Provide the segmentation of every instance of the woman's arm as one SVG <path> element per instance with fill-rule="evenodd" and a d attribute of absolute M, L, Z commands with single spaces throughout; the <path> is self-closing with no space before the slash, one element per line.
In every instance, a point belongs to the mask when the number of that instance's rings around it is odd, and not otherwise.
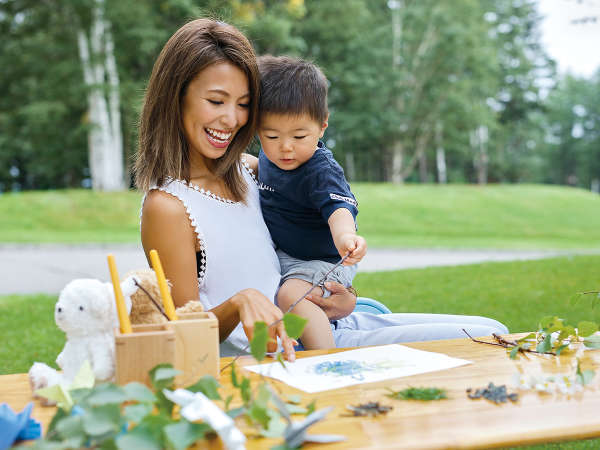
<path fill-rule="evenodd" d="M 171 293 L 176 307 L 182 306 L 190 300 L 197 300 L 199 297 L 196 267 L 196 235 L 183 204 L 176 198 L 169 194 L 158 190 L 148 192 L 142 208 L 141 233 L 142 244 L 147 258 L 150 265 L 149 252 L 153 249 L 157 249 L 166 277 L 171 283 Z"/>

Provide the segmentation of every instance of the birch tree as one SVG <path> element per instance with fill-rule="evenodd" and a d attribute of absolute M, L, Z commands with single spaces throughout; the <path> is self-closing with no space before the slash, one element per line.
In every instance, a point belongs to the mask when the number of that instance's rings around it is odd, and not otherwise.
<path fill-rule="evenodd" d="M 85 83 L 88 89 L 87 98 L 91 126 L 88 137 L 89 166 L 93 190 L 112 191 L 124 189 L 123 150 L 119 90 L 119 79 L 114 52 L 114 44 L 112 36 L 110 23 L 105 17 L 105 0 L 94 0 L 92 10 L 90 26 L 87 31 L 81 24 L 77 31 L 77 39 L 80 61 L 82 65 Z"/>

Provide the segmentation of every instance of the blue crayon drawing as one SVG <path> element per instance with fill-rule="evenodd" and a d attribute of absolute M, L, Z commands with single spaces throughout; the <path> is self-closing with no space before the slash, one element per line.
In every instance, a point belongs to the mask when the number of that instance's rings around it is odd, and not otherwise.
<path fill-rule="evenodd" d="M 308 371 L 318 375 L 326 375 L 338 377 L 349 377 L 353 379 L 361 381 L 365 379 L 366 372 L 377 373 L 382 373 L 394 368 L 411 366 L 412 364 L 400 361 L 388 361 L 390 360 L 368 363 L 363 361 L 351 360 L 338 360 L 336 361 L 327 361 L 319 363 L 309 368 Z"/>
<path fill-rule="evenodd" d="M 350 360 L 345 361 L 326 361 L 318 364 L 313 367 L 314 373 L 319 374 L 338 376 L 349 376 L 354 379 L 359 380 L 364 380 L 364 372 L 369 371 L 376 370 L 377 366 L 371 366 L 362 362 Z"/>

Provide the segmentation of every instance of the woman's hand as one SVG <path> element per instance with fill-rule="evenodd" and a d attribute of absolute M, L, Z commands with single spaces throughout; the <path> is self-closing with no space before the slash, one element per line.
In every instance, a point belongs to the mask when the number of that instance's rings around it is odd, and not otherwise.
<path fill-rule="evenodd" d="M 331 297 L 324 298 L 316 294 L 310 294 L 305 297 L 306 299 L 311 301 L 323 309 L 330 321 L 331 320 L 336 320 L 347 316 L 352 313 L 356 305 L 357 297 L 347 289 L 340 283 L 327 281 L 325 284 L 326 289 L 331 292 Z"/>
<path fill-rule="evenodd" d="M 231 299 L 237 310 L 245 332 L 250 342 L 254 333 L 254 326 L 257 321 L 262 321 L 266 323 L 268 327 L 269 339 L 267 346 L 267 352 L 275 352 L 277 349 L 277 336 L 281 339 L 285 359 L 291 362 L 295 361 L 294 341 L 287 335 L 282 319 L 283 315 L 282 311 L 260 292 L 254 289 L 246 289 L 234 295 Z M 270 326 L 272 323 L 279 321 L 276 325 Z"/>

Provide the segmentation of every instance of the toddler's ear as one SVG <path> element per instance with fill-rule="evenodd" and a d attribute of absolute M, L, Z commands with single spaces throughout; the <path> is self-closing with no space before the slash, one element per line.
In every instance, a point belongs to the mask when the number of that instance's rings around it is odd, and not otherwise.
<path fill-rule="evenodd" d="M 321 125 L 320 138 L 322 138 L 326 129 L 327 129 L 328 125 L 328 123 L 329 113 L 328 113 L 324 121 Z"/>

